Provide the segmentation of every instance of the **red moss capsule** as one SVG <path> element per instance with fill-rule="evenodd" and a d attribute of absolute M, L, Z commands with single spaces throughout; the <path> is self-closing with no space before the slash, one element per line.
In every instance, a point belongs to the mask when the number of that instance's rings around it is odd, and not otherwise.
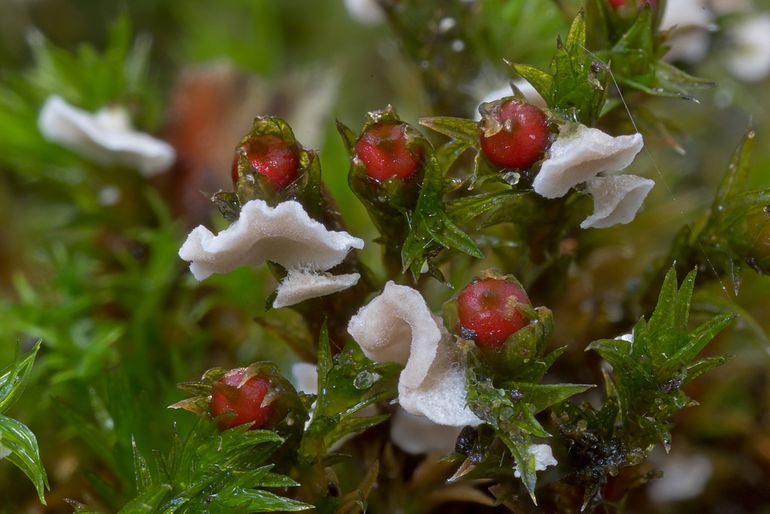
<path fill-rule="evenodd" d="M 238 148 L 232 170 L 232 178 L 235 183 L 238 178 L 238 156 L 242 151 L 251 166 L 259 173 L 267 178 L 274 190 L 278 191 L 284 189 L 299 176 L 299 152 L 296 144 L 290 144 L 276 136 L 267 134 L 253 137 L 249 139 Z"/>
<path fill-rule="evenodd" d="M 262 405 L 271 383 L 262 377 L 254 376 L 244 381 L 248 368 L 238 368 L 229 371 L 218 381 L 214 384 L 210 403 L 210 409 L 212 416 L 217 417 L 220 431 L 247 423 L 252 423 L 251 429 L 261 428 L 267 422 L 271 412 L 271 405 Z"/>
<path fill-rule="evenodd" d="M 482 151 L 487 159 L 494 165 L 502 168 L 527 169 L 544 156 L 550 138 L 545 113 L 533 105 L 517 100 L 509 100 L 504 102 L 487 115 L 490 119 L 481 120 L 480 129 L 480 142 Z M 489 130 L 490 126 L 500 129 L 495 132 Z"/>
<path fill-rule="evenodd" d="M 518 283 L 502 279 L 488 278 L 473 282 L 463 289 L 458 298 L 458 312 L 461 332 L 463 336 L 474 341 L 478 346 L 496 349 L 500 348 L 510 336 L 528 324 L 528 321 L 520 311 L 519 304 L 529 305 L 529 300 L 525 292 Z"/>
<path fill-rule="evenodd" d="M 421 167 L 422 155 L 415 155 L 408 149 L 405 133 L 406 123 L 388 121 L 376 123 L 365 130 L 355 144 L 355 150 L 358 158 L 363 163 L 367 176 L 378 182 L 384 182 L 390 179 L 395 179 L 405 181 L 413 177 Z"/>

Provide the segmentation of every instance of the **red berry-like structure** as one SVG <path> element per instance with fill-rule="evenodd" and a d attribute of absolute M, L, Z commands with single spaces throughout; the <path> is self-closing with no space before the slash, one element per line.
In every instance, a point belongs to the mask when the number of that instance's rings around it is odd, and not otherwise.
<path fill-rule="evenodd" d="M 419 170 L 422 164 L 422 155 L 415 155 L 408 149 L 405 133 L 406 123 L 386 121 L 374 124 L 364 131 L 355 144 L 356 155 L 363 164 L 368 177 L 378 182 L 384 182 L 391 179 L 406 181 L 413 177 Z"/>
<path fill-rule="evenodd" d="M 214 383 L 210 403 L 210 409 L 212 416 L 218 418 L 219 428 L 223 430 L 248 423 L 252 423 L 251 429 L 261 428 L 265 425 L 271 413 L 271 405 L 262 405 L 271 383 L 264 378 L 257 376 L 247 378 L 247 368 L 237 368 L 227 372 L 222 379 Z"/>
<path fill-rule="evenodd" d="M 260 174 L 266 177 L 274 190 L 279 191 L 284 189 L 299 176 L 299 149 L 295 144 L 291 144 L 274 135 L 266 134 L 256 136 L 249 139 L 238 148 L 232 170 L 233 183 L 237 182 L 238 176 L 238 167 L 239 154 L 242 152 L 251 166 Z"/>
<path fill-rule="evenodd" d="M 504 279 L 486 278 L 471 283 L 462 290 L 458 298 L 458 312 L 461 332 L 464 337 L 472 340 L 480 347 L 499 349 L 510 336 L 530 323 L 521 312 L 519 307 L 521 303 L 529 306 L 530 302 L 525 292 L 518 283 Z"/>
<path fill-rule="evenodd" d="M 487 114 L 491 119 L 482 120 L 480 127 L 480 142 L 482 151 L 487 159 L 497 167 L 519 169 L 527 169 L 543 157 L 550 141 L 550 136 L 545 113 L 534 105 L 513 99 L 504 102 Z M 500 129 L 491 134 L 490 125 Z"/>

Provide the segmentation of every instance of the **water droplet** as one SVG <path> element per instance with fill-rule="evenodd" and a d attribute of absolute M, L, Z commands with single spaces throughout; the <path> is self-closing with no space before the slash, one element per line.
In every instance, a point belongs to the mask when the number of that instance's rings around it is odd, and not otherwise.
<path fill-rule="evenodd" d="M 462 40 L 458 39 L 457 39 L 452 42 L 451 47 L 454 52 L 462 52 L 465 48 L 465 44 Z"/>
<path fill-rule="evenodd" d="M 357 389 L 362 390 L 369 389 L 376 382 L 381 378 L 381 375 L 367 371 L 360 371 L 353 381 L 353 386 Z"/>
<path fill-rule="evenodd" d="M 502 179 L 507 183 L 512 186 L 516 185 L 519 181 L 521 176 L 518 172 L 513 171 L 509 171 L 502 174 Z"/>
<path fill-rule="evenodd" d="M 476 332 L 474 330 L 461 326 L 460 329 L 460 333 L 461 337 L 467 340 L 474 340 L 476 336 Z"/>

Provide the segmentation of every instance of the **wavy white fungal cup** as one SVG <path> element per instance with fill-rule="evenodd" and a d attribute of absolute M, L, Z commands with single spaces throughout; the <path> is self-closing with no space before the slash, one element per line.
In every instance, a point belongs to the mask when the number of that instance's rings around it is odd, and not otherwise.
<path fill-rule="evenodd" d="M 412 288 L 388 282 L 382 293 L 361 309 L 349 322 L 348 331 L 359 344 L 367 357 L 377 362 L 395 362 L 405 365 L 398 382 L 399 402 L 402 408 L 411 414 L 425 417 L 435 424 L 458 427 L 481 424 L 481 420 L 474 415 L 466 405 L 465 378 L 465 364 L 440 320 L 432 314 L 420 293 Z"/>
<path fill-rule="evenodd" d="M 128 118 L 126 111 L 118 107 L 107 107 L 93 114 L 73 106 L 60 97 L 53 95 L 46 100 L 38 116 L 38 128 L 47 140 L 61 145 L 89 160 L 104 165 L 119 165 L 136 169 L 145 176 L 154 176 L 164 172 L 173 165 L 175 158 L 175 151 L 168 143 L 133 129 Z"/>
<path fill-rule="evenodd" d="M 190 263 L 190 270 L 196 279 L 203 280 L 215 273 L 226 273 L 243 266 L 256 267 L 269 261 L 277 263 L 288 270 L 288 274 L 278 287 L 274 307 L 286 307 L 308 299 L 335 293 L 355 285 L 360 277 L 356 274 L 334 275 L 324 272 L 341 263 L 352 249 L 363 249 L 364 241 L 343 231 L 329 231 L 324 225 L 310 217 L 297 201 L 286 201 L 272 207 L 262 200 L 251 200 L 242 206 L 239 218 L 228 227 L 215 235 L 205 227 L 199 226 L 192 230 L 179 251 L 179 256 Z"/>

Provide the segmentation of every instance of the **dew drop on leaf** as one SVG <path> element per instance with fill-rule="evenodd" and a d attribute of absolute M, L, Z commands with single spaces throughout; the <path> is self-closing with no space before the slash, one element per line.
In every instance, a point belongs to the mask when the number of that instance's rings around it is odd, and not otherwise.
<path fill-rule="evenodd" d="M 353 381 L 353 386 L 357 389 L 362 390 L 369 389 L 376 382 L 382 377 L 379 374 L 370 372 L 365 370 L 358 373 L 358 374 Z"/>

